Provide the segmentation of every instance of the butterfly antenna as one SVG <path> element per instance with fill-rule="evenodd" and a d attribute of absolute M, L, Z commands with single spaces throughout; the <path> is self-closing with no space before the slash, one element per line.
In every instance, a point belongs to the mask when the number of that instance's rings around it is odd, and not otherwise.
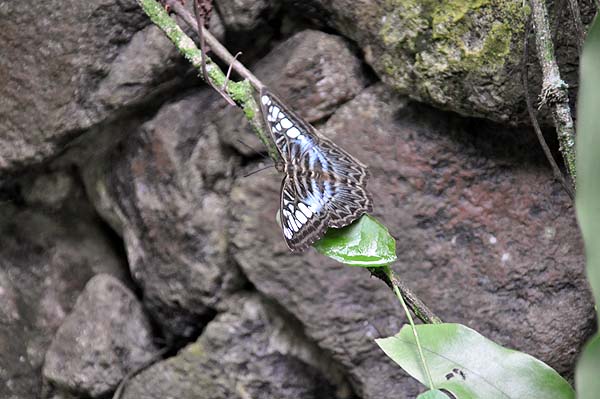
<path fill-rule="evenodd" d="M 243 175 L 243 177 L 247 177 L 259 172 L 270 168 L 276 166 L 273 164 L 271 164 L 266 166 L 255 170 L 245 175 Z"/>
<path fill-rule="evenodd" d="M 251 150 L 256 154 L 260 156 L 260 157 L 264 159 L 268 158 L 268 155 L 265 154 L 260 152 L 253 147 L 246 143 L 240 139 L 237 139 L 237 141 Z"/>

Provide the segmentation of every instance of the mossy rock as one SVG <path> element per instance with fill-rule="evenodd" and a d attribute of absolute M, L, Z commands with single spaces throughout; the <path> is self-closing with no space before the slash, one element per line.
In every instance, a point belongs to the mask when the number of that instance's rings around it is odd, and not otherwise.
<path fill-rule="evenodd" d="M 322 8 L 322 21 L 357 42 L 364 52 L 366 60 L 386 84 L 414 99 L 469 116 L 483 117 L 497 121 L 514 124 L 528 121 L 521 78 L 525 26 L 530 14 L 529 5 L 521 0 L 332 0 L 309 0 L 312 8 Z M 552 15 L 552 26 L 560 26 L 555 37 L 561 72 L 565 69 L 564 78 L 569 83 L 576 81 L 577 50 L 575 44 L 574 29 L 561 28 L 571 26 L 571 17 L 564 9 L 558 9 L 558 15 Z M 532 97 L 536 96 L 541 78 L 532 41 L 529 60 Z M 583 6 L 584 23 L 589 20 L 587 9 Z M 295 2 L 298 7 L 308 7 L 300 2 Z"/>

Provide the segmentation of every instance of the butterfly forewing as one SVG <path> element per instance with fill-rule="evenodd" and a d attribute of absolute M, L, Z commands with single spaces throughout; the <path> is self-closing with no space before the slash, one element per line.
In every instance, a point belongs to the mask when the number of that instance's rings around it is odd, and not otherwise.
<path fill-rule="evenodd" d="M 366 189 L 368 174 L 366 167 L 334 143 L 321 135 L 311 126 L 290 110 L 275 96 L 266 89 L 261 89 L 261 107 L 264 119 L 282 159 L 286 175 L 282 183 L 280 210 L 283 234 L 288 247 L 293 251 L 305 249 L 324 235 L 328 227 L 342 227 L 350 223 L 361 215 L 372 210 L 371 198 Z"/>

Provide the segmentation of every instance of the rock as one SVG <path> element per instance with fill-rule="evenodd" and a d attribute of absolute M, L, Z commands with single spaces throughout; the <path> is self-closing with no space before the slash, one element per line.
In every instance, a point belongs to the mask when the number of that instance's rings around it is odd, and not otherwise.
<path fill-rule="evenodd" d="M 90 166 L 83 173 L 90 197 L 99 211 L 123 237 L 132 275 L 143 291 L 144 305 L 160 325 L 168 338 L 184 337 L 188 339 L 198 333 L 204 322 L 212 318 L 220 300 L 244 281 L 227 254 L 228 238 L 226 232 L 227 194 L 231 171 L 236 159 L 219 147 L 217 131 L 207 118 L 218 104 L 219 96 L 207 89 L 165 106 L 149 121 L 137 129 L 127 133 L 127 138 L 118 149 Z"/>
<path fill-rule="evenodd" d="M 271 0 L 217 0 L 214 5 L 215 5 L 227 30 L 235 32 L 249 32 L 264 24 L 266 18 L 273 15 L 277 9 L 278 2 Z"/>
<path fill-rule="evenodd" d="M 76 299 L 90 278 L 99 273 L 109 273 L 120 279 L 125 279 L 125 265 L 98 220 L 81 211 L 84 207 L 76 197 L 70 196 L 67 201 L 74 213 L 54 209 L 51 214 L 3 201 L 0 206 L 0 382 L 0 398 L 40 398 L 41 386 L 41 370 L 46 351 L 55 332 L 75 304 Z M 72 185 L 71 194 L 75 191 Z"/>
<path fill-rule="evenodd" d="M 174 45 L 156 25 L 149 25 L 134 34 L 129 42 L 121 49 L 116 57 L 112 62 L 107 76 L 101 81 L 90 102 L 95 104 L 95 107 L 102 109 L 104 113 L 114 112 L 124 105 L 143 103 L 147 98 L 163 91 L 165 83 L 175 78 L 175 68 L 179 59 L 179 55 Z M 180 67 L 180 73 L 185 72 L 185 67 Z"/>
<path fill-rule="evenodd" d="M 0 43 L 0 51 L 3 55 L 0 66 L 6 83 L 0 87 L 0 129 L 3 133 L 0 139 L 0 171 L 9 172 L 46 161 L 64 150 L 66 143 L 80 135 L 86 129 L 108 119 L 114 118 L 116 110 L 123 113 L 129 107 L 150 101 L 162 90 L 177 81 L 174 61 L 176 56 L 173 46 L 152 27 L 140 30 L 150 22 L 134 0 L 122 0 L 58 1 L 54 0 L 29 4 L 18 2 L 6 2 L 0 8 L 0 19 L 4 22 Z"/>
<path fill-rule="evenodd" d="M 58 389 L 93 397 L 102 397 L 115 390 L 118 384 L 130 371 L 138 368 L 152 357 L 156 350 L 152 341 L 151 326 L 134 294 L 118 280 L 109 275 L 101 274 L 91 279 L 79 297 L 73 310 L 58 330 L 46 355 L 43 370 L 43 376 L 47 381 Z"/>
<path fill-rule="evenodd" d="M 341 37 L 310 30 L 305 30 L 293 36 L 277 46 L 265 57 L 258 62 L 254 72 L 264 83 L 283 98 L 292 109 L 296 110 L 309 122 L 321 120 L 332 114 L 338 106 L 350 100 L 362 90 L 369 82 L 360 60 L 353 52 L 350 45 Z M 253 152 L 237 141 L 241 138 L 255 149 L 262 146 L 241 112 L 232 112 L 230 108 L 225 108 L 216 122 L 220 132 L 220 139 L 235 148 L 244 155 L 249 155 Z"/>
<path fill-rule="evenodd" d="M 414 99 L 464 114 L 515 124 L 524 122 L 529 123 L 521 80 L 514 77 L 520 73 L 525 35 L 525 22 L 529 15 L 528 8 L 517 2 L 434 2 L 411 0 L 374 1 L 370 0 L 287 0 L 286 4 L 294 11 L 289 14 L 310 17 L 356 41 L 365 53 L 366 60 L 384 82 L 397 91 Z M 557 51 L 563 78 L 573 87 L 577 86 L 577 70 L 572 66 L 577 65 L 576 28 L 557 29 Z M 539 92 L 541 76 L 534 50 L 531 45 L 532 85 L 530 89 Z M 566 7 L 555 7 L 553 11 L 559 19 L 556 26 L 570 26 L 573 18 Z M 595 14 L 595 7 L 588 1 L 581 4 L 583 20 L 588 24 Z"/>
<path fill-rule="evenodd" d="M 161 399 L 166 397 L 226 399 L 263 398 L 300 399 L 334 397 L 332 387 L 318 371 L 293 354 L 300 352 L 288 325 L 255 294 L 244 294 L 231 297 L 228 311 L 219 315 L 207 325 L 206 329 L 197 341 L 183 349 L 178 355 L 154 365 L 136 376 L 125 389 L 123 399 L 143 398 L 152 399 Z"/>
<path fill-rule="evenodd" d="M 380 85 L 374 85 L 339 109 L 328 121 L 323 130 L 325 134 L 369 166 L 372 176 L 368 185 L 374 197 L 375 216 L 382 220 L 397 239 L 398 262 L 394 267 L 407 284 L 445 321 L 463 323 L 504 345 L 531 353 L 568 377 L 573 371 L 577 350 L 593 330 L 593 303 L 585 280 L 583 251 L 571 203 L 548 169 L 532 136 L 480 121 L 476 123 L 397 98 Z M 390 336 L 398 331 L 404 318 L 393 296 L 382 283 L 370 278 L 367 271 L 338 265 L 311 250 L 302 254 L 289 254 L 275 220 L 281 176 L 273 172 L 238 180 L 231 193 L 234 221 L 231 228 L 234 257 L 256 288 L 282 306 L 302 323 L 308 336 L 345 369 L 358 396 L 364 398 L 416 397 L 420 388 L 381 352 L 372 340 L 379 336 Z"/>
<path fill-rule="evenodd" d="M 62 170 L 58 170 L 39 174 L 32 176 L 30 184 L 24 187 L 22 194 L 26 203 L 33 207 L 38 206 L 54 210 L 59 210 L 73 193 L 75 182 L 72 175 Z"/>

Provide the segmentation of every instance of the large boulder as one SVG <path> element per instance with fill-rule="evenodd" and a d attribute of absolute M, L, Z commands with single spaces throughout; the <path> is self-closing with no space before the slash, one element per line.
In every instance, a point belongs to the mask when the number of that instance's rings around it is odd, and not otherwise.
<path fill-rule="evenodd" d="M 527 121 L 524 92 L 519 75 L 522 69 L 523 44 L 528 34 L 525 28 L 530 12 L 529 5 L 520 1 L 468 1 L 392 0 L 385 1 L 367 0 L 286 0 L 294 14 L 309 17 L 356 41 L 364 52 L 366 60 L 384 82 L 398 92 L 427 103 L 466 115 L 484 117 L 503 122 L 516 124 Z M 558 57 L 564 80 L 574 88 L 577 82 L 578 36 L 568 7 L 556 6 L 551 9 L 555 26 L 561 26 L 555 37 Z M 533 66 L 531 76 L 533 96 L 538 89 L 541 75 L 533 50 L 528 61 Z M 581 2 L 584 22 L 590 23 L 595 14 L 595 6 L 590 2 Z"/>
<path fill-rule="evenodd" d="M 129 107 L 147 102 L 179 80 L 175 67 L 179 58 L 173 45 L 155 26 L 148 26 L 149 21 L 135 0 L 122 0 L 58 1 L 32 2 L 9 2 L 0 7 L 0 19 L 3 27 L 0 36 L 0 51 L 3 55 L 0 64 L 4 83 L 0 87 L 0 171 L 5 172 L 44 162 L 63 151 L 67 142 L 80 135 L 85 129 L 124 112 Z"/>
<path fill-rule="evenodd" d="M 243 279 L 227 255 L 228 240 L 226 219 L 228 204 L 227 194 L 232 168 L 237 159 L 219 146 L 218 132 L 208 117 L 220 106 L 219 97 L 209 90 L 204 90 L 164 106 L 152 119 L 132 130 L 118 148 L 89 164 L 83 172 L 90 196 L 96 207 L 123 238 L 132 276 L 143 292 L 144 304 L 157 321 L 168 338 L 192 338 L 202 327 L 202 323 L 212 318 L 221 299 L 243 283 Z"/>
<path fill-rule="evenodd" d="M 43 370 L 43 376 L 50 386 L 49 390 L 63 391 L 93 397 L 103 397 L 115 390 L 120 381 L 131 371 L 136 369 L 153 357 L 157 350 L 152 341 L 152 329 L 140 303 L 131 291 L 117 279 L 107 274 L 100 274 L 91 279 L 79 297 L 73 310 L 59 328 L 46 355 Z"/>

